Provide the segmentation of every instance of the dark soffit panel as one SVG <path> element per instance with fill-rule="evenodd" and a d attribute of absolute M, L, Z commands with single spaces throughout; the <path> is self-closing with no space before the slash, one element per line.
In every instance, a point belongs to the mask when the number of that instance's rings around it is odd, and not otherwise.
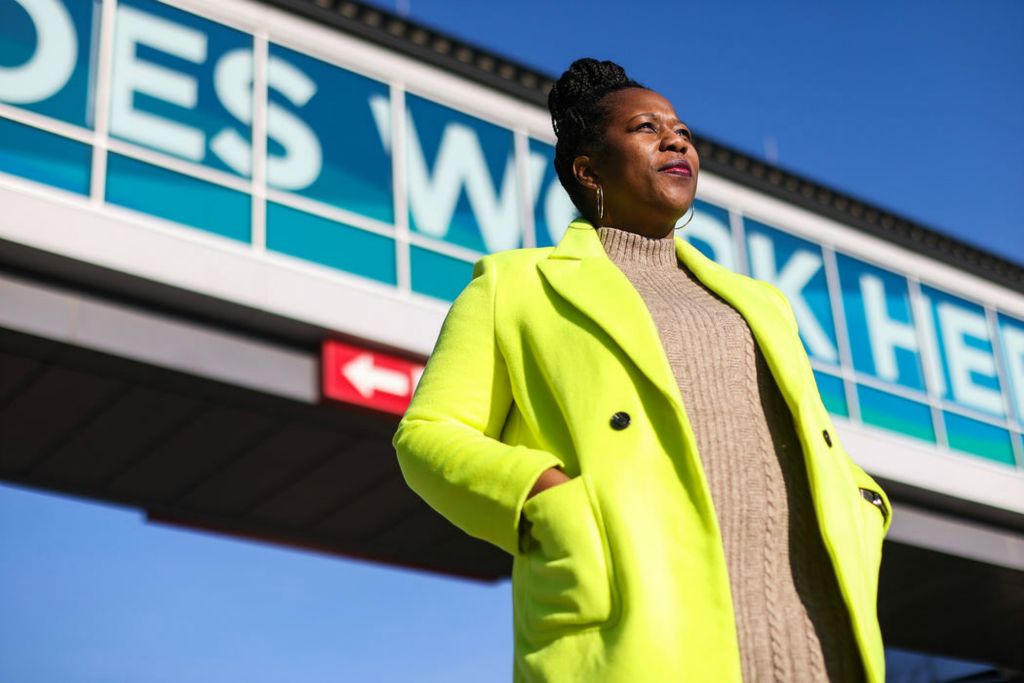
<path fill-rule="evenodd" d="M 886 540 L 879 586 L 879 618 L 885 642 L 891 646 L 949 657 L 998 664 L 1024 673 L 1024 572 L 974 561 Z"/>
<path fill-rule="evenodd" d="M 509 574 L 512 559 L 500 550 L 462 533 L 410 491 L 400 472 L 391 443 L 396 418 L 328 403 L 309 405 L 0 328 L 0 481 L 146 510 L 148 519 L 306 549 L 469 578 L 496 580 Z"/>

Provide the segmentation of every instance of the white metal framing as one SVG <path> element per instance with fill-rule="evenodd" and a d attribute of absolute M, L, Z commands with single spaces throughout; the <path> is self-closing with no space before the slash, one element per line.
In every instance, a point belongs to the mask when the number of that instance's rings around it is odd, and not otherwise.
<path fill-rule="evenodd" d="M 266 205 L 268 188 L 266 181 L 267 160 L 266 156 L 267 144 L 266 135 L 267 127 L 268 95 L 267 78 L 269 46 L 267 32 L 259 31 L 253 35 L 253 51 L 252 122 L 250 127 L 252 180 L 251 195 L 252 199 L 250 225 L 252 246 L 257 253 L 266 252 Z"/>
<path fill-rule="evenodd" d="M 520 127 L 514 130 L 514 156 L 517 179 L 517 206 L 522 228 L 522 242 L 524 247 L 533 247 L 537 245 L 536 230 L 534 218 L 536 209 L 531 196 L 532 180 L 529 174 L 529 133 Z"/>
<path fill-rule="evenodd" d="M 843 306 L 835 250 L 823 245 L 824 262 L 830 305 L 837 333 L 840 362 L 840 368 L 848 409 L 852 418 L 857 421 L 861 421 L 860 401 L 855 387 L 852 354 L 849 344 L 848 329 Z"/>
<path fill-rule="evenodd" d="M 920 283 L 918 279 L 908 276 L 908 289 L 918 345 L 921 350 L 921 368 L 926 386 L 928 390 L 926 399 L 929 406 L 937 443 L 944 448 L 948 443 L 948 438 L 946 434 L 945 423 L 940 402 L 931 397 L 939 395 L 939 385 L 934 373 L 938 371 L 940 359 L 933 356 L 933 349 L 929 338 L 935 335 L 926 333 L 925 324 L 931 329 L 931 312 L 926 310 L 925 303 L 920 288 Z"/>
<path fill-rule="evenodd" d="M 101 4 L 100 15 L 101 28 L 98 34 L 98 47 L 94 47 L 98 56 L 96 72 L 89 77 L 97 79 L 92 104 L 95 108 L 93 152 L 90 181 L 90 195 L 94 204 L 100 205 L 104 204 L 107 160 L 107 151 L 109 140 L 109 97 L 112 66 L 114 28 L 116 19 L 116 0 L 107 0 Z"/>
<path fill-rule="evenodd" d="M 411 276 L 410 233 L 408 219 L 408 202 L 406 192 L 407 157 L 404 152 L 406 132 L 404 119 L 405 105 L 405 91 L 402 83 L 393 81 L 390 85 L 389 109 L 391 132 L 391 148 L 393 184 L 392 193 L 394 202 L 396 275 L 399 291 L 412 291 Z"/>

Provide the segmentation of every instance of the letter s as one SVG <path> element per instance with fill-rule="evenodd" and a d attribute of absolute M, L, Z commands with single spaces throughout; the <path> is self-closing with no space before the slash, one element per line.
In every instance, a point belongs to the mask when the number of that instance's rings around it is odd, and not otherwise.
<path fill-rule="evenodd" d="M 253 60 L 251 51 L 246 49 L 238 49 L 225 54 L 218 62 L 214 71 L 214 89 L 220 101 L 228 112 L 245 125 L 250 125 L 252 121 L 252 78 Z M 249 142 L 233 128 L 224 128 L 211 139 L 210 148 L 223 162 L 242 176 L 249 177 L 252 172 L 252 151 Z"/>
<path fill-rule="evenodd" d="M 267 183 L 281 189 L 296 190 L 309 186 L 319 177 L 322 167 L 322 152 L 319 140 L 315 133 L 306 123 L 279 105 L 269 101 L 267 116 L 267 134 L 285 147 L 285 155 L 267 157 Z M 250 50 L 239 49 L 226 54 L 218 61 L 214 76 L 215 90 L 224 107 L 243 124 L 250 125 L 252 121 L 252 82 L 253 60 Z M 283 60 L 272 56 L 268 63 L 268 86 L 280 92 L 296 105 L 302 107 L 316 94 L 317 86 L 305 73 Z M 249 144 L 236 130 L 225 128 L 211 140 L 211 149 L 229 166 L 244 176 L 251 175 L 251 149 Z"/>
<path fill-rule="evenodd" d="M 267 117 L 268 135 L 282 144 L 286 150 L 284 156 L 268 156 L 267 180 L 270 185 L 284 189 L 299 189 L 309 186 L 319 177 L 322 167 L 322 151 L 318 137 L 301 119 L 279 105 L 269 101 Z M 298 107 L 304 106 L 316 93 L 318 87 L 305 73 L 282 59 L 271 57 L 268 64 L 268 87 L 279 91 Z"/>

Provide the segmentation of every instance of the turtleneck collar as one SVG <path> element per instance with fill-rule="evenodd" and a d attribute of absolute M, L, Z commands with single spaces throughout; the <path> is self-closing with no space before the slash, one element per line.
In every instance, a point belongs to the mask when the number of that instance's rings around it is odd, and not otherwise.
<path fill-rule="evenodd" d="M 674 268 L 678 267 L 674 236 L 674 232 L 663 238 L 649 237 L 610 226 L 600 226 L 596 231 L 603 246 L 610 259 L 617 263 L 632 263 L 646 267 L 657 267 Z"/>

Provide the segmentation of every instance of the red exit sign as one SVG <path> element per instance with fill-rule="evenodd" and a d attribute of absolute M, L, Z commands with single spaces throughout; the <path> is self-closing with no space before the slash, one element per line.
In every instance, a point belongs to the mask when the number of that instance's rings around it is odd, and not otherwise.
<path fill-rule="evenodd" d="M 401 358 L 332 340 L 325 340 L 322 346 L 322 390 L 325 397 L 400 415 L 405 412 L 424 366 Z"/>

